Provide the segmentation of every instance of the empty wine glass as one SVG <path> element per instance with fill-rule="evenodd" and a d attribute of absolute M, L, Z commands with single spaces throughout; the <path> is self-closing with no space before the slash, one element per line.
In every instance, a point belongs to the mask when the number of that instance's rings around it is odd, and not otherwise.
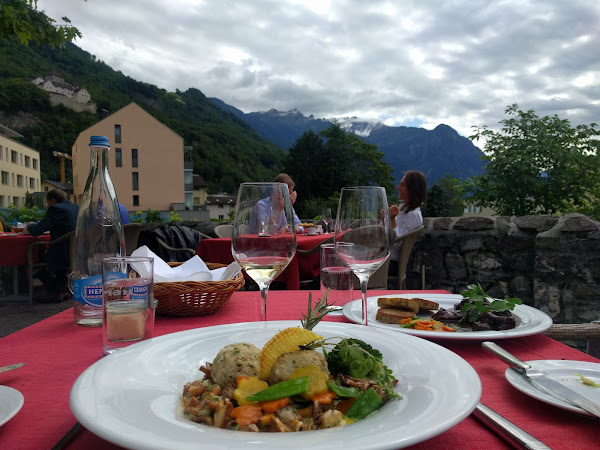
<path fill-rule="evenodd" d="M 329 224 L 332 218 L 332 213 L 330 208 L 324 208 L 322 212 L 322 219 L 325 224 L 325 233 L 327 233 L 329 232 L 328 228 L 328 224 Z"/>
<path fill-rule="evenodd" d="M 334 240 L 337 253 L 342 260 L 354 273 L 360 281 L 362 297 L 362 313 L 361 324 L 368 325 L 367 306 L 367 287 L 370 276 L 385 263 L 390 254 L 391 245 L 393 241 L 386 192 L 383 187 L 361 186 L 342 188 L 337 214 L 335 229 Z"/>
<path fill-rule="evenodd" d="M 283 183 L 242 183 L 239 188 L 232 233 L 232 254 L 234 258 L 248 275 L 259 285 L 261 297 L 261 321 L 266 321 L 267 293 L 272 280 L 282 273 L 294 256 L 296 251 L 296 239 L 292 206 L 288 186 Z"/>

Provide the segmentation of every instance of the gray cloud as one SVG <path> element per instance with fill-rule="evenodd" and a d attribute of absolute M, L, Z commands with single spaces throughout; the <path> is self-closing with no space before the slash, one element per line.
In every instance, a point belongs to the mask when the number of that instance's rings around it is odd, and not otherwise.
<path fill-rule="evenodd" d="M 474 124 L 497 128 L 507 106 L 516 103 L 541 115 L 559 115 L 575 124 L 597 122 L 600 110 L 600 61 L 596 56 L 600 43 L 600 4 L 594 0 L 549 0 L 474 2 L 459 0 L 449 2 L 395 1 L 257 0 L 253 1 L 149 0 L 87 0 L 40 0 L 38 7 L 57 20 L 67 15 L 85 36 L 75 43 L 126 75 L 171 91 L 197 88 L 206 95 L 216 97 L 246 112 L 273 109 L 285 111 L 296 108 L 306 115 L 333 118 L 352 114 L 364 118 L 386 118 L 395 125 L 421 123 L 428 128 L 444 122 L 467 136 Z"/>

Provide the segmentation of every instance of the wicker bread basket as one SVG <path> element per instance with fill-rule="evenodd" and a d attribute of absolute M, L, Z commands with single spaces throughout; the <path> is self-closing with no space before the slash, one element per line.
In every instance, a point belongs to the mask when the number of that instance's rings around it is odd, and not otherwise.
<path fill-rule="evenodd" d="M 228 302 L 233 292 L 239 290 L 244 284 L 245 280 L 242 271 L 233 279 L 220 281 L 186 282 L 154 282 L 154 295 L 158 302 L 156 309 L 157 314 L 176 316 L 192 316 L 212 314 Z M 224 267 L 226 265 L 212 263 L 206 263 L 209 269 Z M 177 267 L 181 262 L 169 262 L 170 267 Z"/>

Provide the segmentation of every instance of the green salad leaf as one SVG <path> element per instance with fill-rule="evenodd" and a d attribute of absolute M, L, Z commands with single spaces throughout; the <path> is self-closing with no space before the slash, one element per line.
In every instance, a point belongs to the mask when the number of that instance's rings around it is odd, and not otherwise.
<path fill-rule="evenodd" d="M 485 314 L 491 310 L 497 312 L 514 310 L 515 305 L 523 303 L 519 298 L 496 299 L 485 293 L 479 283 L 468 285 L 466 289 L 461 292 L 461 295 L 467 300 L 460 309 L 464 313 L 463 318 L 458 322 L 475 322 L 481 314 Z"/>
<path fill-rule="evenodd" d="M 373 381 L 383 387 L 387 395 L 392 398 L 401 398 L 393 389 L 394 378 L 391 370 L 387 368 L 383 362 L 383 357 L 381 353 L 363 341 L 358 339 L 345 338 L 333 347 L 331 351 L 325 351 L 325 354 L 329 369 L 332 374 L 341 374 L 348 375 L 355 378 Z"/>

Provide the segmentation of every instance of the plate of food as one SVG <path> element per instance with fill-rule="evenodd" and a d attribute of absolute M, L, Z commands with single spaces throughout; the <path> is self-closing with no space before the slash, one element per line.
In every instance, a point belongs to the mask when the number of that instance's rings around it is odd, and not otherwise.
<path fill-rule="evenodd" d="M 469 300 L 459 294 L 429 294 L 414 292 L 415 293 L 392 294 L 368 298 L 368 325 L 426 338 L 450 340 L 477 340 L 500 339 L 528 336 L 546 331 L 552 324 L 552 319 L 545 313 L 535 308 L 517 303 L 501 311 L 494 311 L 489 301 L 485 301 L 488 312 L 477 311 L 478 320 L 467 321 L 461 307 Z M 352 322 L 361 323 L 362 311 L 362 300 L 358 299 L 347 303 L 343 308 L 343 314 Z"/>
<path fill-rule="evenodd" d="M 80 423 L 94 433 L 115 444 L 130 448 L 158 449 L 167 448 L 258 448 L 262 449 L 297 448 L 328 449 L 333 446 L 353 448 L 402 448 L 437 436 L 460 422 L 474 410 L 481 396 L 481 383 L 475 370 L 456 354 L 432 342 L 378 328 L 331 322 L 320 322 L 311 330 L 299 327 L 298 321 L 274 321 L 262 323 L 240 323 L 195 329 L 171 334 L 138 343 L 107 356 L 84 371 L 74 384 L 70 397 L 71 408 Z"/>
<path fill-rule="evenodd" d="M 10 387 L 0 385 L 0 426 L 7 422 L 19 412 L 24 403 L 24 397 L 19 391 Z"/>
<path fill-rule="evenodd" d="M 560 360 L 539 360 L 525 362 L 533 368 L 540 370 L 548 377 L 566 386 L 596 403 L 600 404 L 600 364 L 591 362 Z M 539 389 L 533 385 L 528 377 L 509 367 L 505 372 L 505 376 L 508 382 L 518 390 L 527 395 L 548 404 L 573 412 L 594 417 L 591 413 L 567 401 L 562 400 Z"/>

